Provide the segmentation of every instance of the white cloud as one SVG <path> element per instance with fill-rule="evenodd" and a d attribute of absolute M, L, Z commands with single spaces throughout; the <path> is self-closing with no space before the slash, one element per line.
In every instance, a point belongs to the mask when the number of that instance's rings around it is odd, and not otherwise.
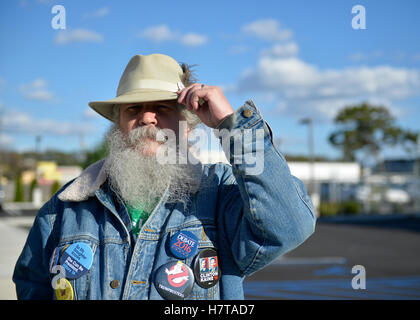
<path fill-rule="evenodd" d="M 54 39 L 54 42 L 59 45 L 65 45 L 71 43 L 79 43 L 83 42 L 92 43 L 99 43 L 103 42 L 103 35 L 94 31 L 89 30 L 80 28 L 69 31 L 71 30 L 67 30 L 58 31 Z"/>
<path fill-rule="evenodd" d="M 207 36 L 194 33 L 188 33 L 181 37 L 181 43 L 182 43 L 187 46 L 200 46 L 206 43 L 207 41 Z"/>
<path fill-rule="evenodd" d="M 298 45 L 294 42 L 290 42 L 284 44 L 278 43 L 272 46 L 271 48 L 262 50 L 262 55 L 269 56 L 279 57 L 283 57 L 296 56 L 299 50 Z"/>
<path fill-rule="evenodd" d="M 390 65 L 352 67 L 329 69 L 321 69 L 316 65 L 308 63 L 298 57 L 299 47 L 292 37 L 292 31 L 285 28 L 275 19 L 262 19 L 250 23 L 242 27 L 242 32 L 249 36 L 270 42 L 272 46 L 262 50 L 255 66 L 249 67 L 243 71 L 237 84 L 228 84 L 229 91 L 238 93 L 251 92 L 265 103 L 274 106 L 270 111 L 301 117 L 310 115 L 318 120 L 329 120 L 334 117 L 339 110 L 347 105 L 358 104 L 363 101 L 386 106 L 395 115 L 402 115 L 403 111 L 395 106 L 396 101 L 420 95 L 420 70 L 394 67 Z M 382 58 L 385 54 L 379 50 L 368 53 L 355 53 L 349 58 L 356 62 Z"/>
<path fill-rule="evenodd" d="M 7 146 L 12 145 L 15 141 L 16 140 L 12 137 L 3 133 L 0 136 L 0 146 Z"/>
<path fill-rule="evenodd" d="M 171 40 L 175 40 L 178 36 L 175 32 L 171 31 L 166 25 L 158 25 L 156 26 L 152 26 L 145 29 L 140 35 L 140 37 L 143 37 L 148 39 L 154 42 L 159 42 Z"/>
<path fill-rule="evenodd" d="M 288 40 L 292 36 L 292 32 L 287 29 L 283 29 L 278 21 L 274 19 L 260 19 L 262 20 L 257 20 L 246 25 L 241 28 L 243 32 L 249 35 L 254 36 L 262 40 L 269 41 L 273 41 L 275 42 Z"/>
<path fill-rule="evenodd" d="M 177 31 L 171 30 L 168 26 L 163 24 L 164 25 L 158 25 L 149 27 L 145 29 L 139 33 L 138 37 L 147 39 L 153 42 L 158 43 L 166 41 L 177 41 L 186 46 L 200 46 L 206 43 L 208 40 L 207 36 L 200 34 L 192 32 L 187 33 L 183 34 Z"/>
<path fill-rule="evenodd" d="M 94 18 L 100 18 L 105 16 L 109 14 L 110 13 L 110 9 L 107 7 L 102 7 L 92 12 L 88 13 L 83 16 L 85 19 Z"/>
<path fill-rule="evenodd" d="M 386 103 L 388 107 L 396 100 L 403 99 L 420 94 L 420 71 L 415 69 L 397 68 L 388 65 L 372 67 L 352 67 L 340 69 L 321 69 L 314 65 L 305 62 L 296 57 L 285 57 L 269 55 L 262 55 L 259 60 L 257 66 L 243 72 L 236 91 L 253 91 L 259 93 L 268 93 L 275 94 L 278 100 L 285 100 L 279 111 L 292 113 L 309 114 L 321 118 L 333 118 L 337 111 L 348 104 L 364 101 L 373 101 Z"/>
<path fill-rule="evenodd" d="M 2 124 L 4 132 L 39 135 L 54 135 L 65 136 L 91 133 L 94 129 L 90 126 L 85 124 L 77 124 L 69 122 L 62 122 L 51 119 L 37 119 L 32 117 L 27 113 L 18 110 L 8 109 L 3 115 Z"/>
<path fill-rule="evenodd" d="M 37 78 L 32 82 L 28 84 L 24 84 L 19 87 L 19 91 L 22 93 L 25 98 L 25 99 L 32 100 L 49 101 L 53 100 L 54 96 L 53 93 L 48 90 L 46 80 L 42 78 Z"/>

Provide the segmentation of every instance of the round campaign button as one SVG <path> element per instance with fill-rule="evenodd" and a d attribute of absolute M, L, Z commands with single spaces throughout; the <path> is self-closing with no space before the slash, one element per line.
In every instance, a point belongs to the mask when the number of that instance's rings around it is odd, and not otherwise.
<path fill-rule="evenodd" d="M 53 252 L 50 259 L 50 265 L 49 263 L 50 269 L 49 267 L 50 273 L 53 273 L 53 268 L 58 264 L 59 256 L 59 249 L 60 248 L 56 247 Z"/>
<path fill-rule="evenodd" d="M 63 254 L 70 245 L 71 244 L 67 244 L 62 248 L 61 252 L 59 252 L 61 256 Z"/>
<path fill-rule="evenodd" d="M 196 236 L 192 233 L 188 231 L 181 231 L 172 236 L 170 243 L 170 249 L 173 255 L 180 259 L 184 259 L 191 256 L 195 255 L 198 247 L 198 240 Z"/>
<path fill-rule="evenodd" d="M 166 299 L 173 300 L 182 300 L 189 296 L 192 290 L 194 282 L 194 276 L 192 270 L 185 264 L 181 261 L 176 262 L 170 262 L 163 265 L 157 270 L 154 283 L 156 288 L 160 295 Z"/>
<path fill-rule="evenodd" d="M 55 294 L 57 299 L 60 300 L 73 300 L 74 296 L 73 289 L 70 283 L 67 279 L 63 278 L 60 278 L 57 282 L 57 286 L 55 290 Z"/>
<path fill-rule="evenodd" d="M 87 244 L 82 242 L 78 242 L 70 245 L 62 254 L 60 260 L 60 264 L 64 267 L 66 272 L 65 277 L 71 279 L 75 279 L 80 277 L 87 273 L 90 268 L 92 264 L 93 258 L 93 253 L 91 247 Z"/>
<path fill-rule="evenodd" d="M 221 271 L 219 267 L 219 264 L 217 255 L 217 251 L 209 248 L 202 251 L 195 257 L 194 266 L 194 271 L 195 279 L 198 285 L 204 288 L 209 288 L 217 284 L 221 276 Z"/>

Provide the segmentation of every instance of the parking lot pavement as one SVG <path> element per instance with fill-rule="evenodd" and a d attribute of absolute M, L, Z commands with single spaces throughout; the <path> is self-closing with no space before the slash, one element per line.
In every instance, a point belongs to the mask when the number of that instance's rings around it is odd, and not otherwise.
<path fill-rule="evenodd" d="M 29 229 L 33 222 L 34 216 L 23 217 L 19 216 L 7 217 L 0 217 L 0 298 L 2 300 L 11 300 L 16 299 L 15 288 L 12 278 L 14 266 L 24 245 Z"/>
<path fill-rule="evenodd" d="M 370 220 L 363 223 L 357 219 L 353 220 L 328 222 L 322 221 L 318 222 L 315 233 L 305 242 L 301 246 L 275 261 L 271 265 L 247 278 L 244 284 L 245 297 L 251 299 L 416 299 L 420 299 L 420 221 L 419 217 L 397 217 L 393 220 L 386 216 L 384 219 Z M 360 264 L 365 270 L 366 289 L 353 289 L 352 280 L 359 272 L 352 273 L 352 267 Z"/>

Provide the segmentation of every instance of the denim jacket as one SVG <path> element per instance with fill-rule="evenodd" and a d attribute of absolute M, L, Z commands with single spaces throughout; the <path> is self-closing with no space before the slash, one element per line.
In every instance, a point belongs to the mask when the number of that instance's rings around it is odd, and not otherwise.
<path fill-rule="evenodd" d="M 131 233 L 130 218 L 124 205 L 109 188 L 103 168 L 103 160 L 92 165 L 73 181 L 67 184 L 39 210 L 24 247 L 15 267 L 13 278 L 19 299 L 55 299 L 52 283 L 53 275 L 49 270 L 50 259 L 56 246 L 61 249 L 68 244 L 84 242 L 93 249 L 93 262 L 89 272 L 74 280 L 69 280 L 74 290 L 74 299 L 163 299 L 154 285 L 156 270 L 167 262 L 179 260 L 169 251 L 169 243 L 172 236 L 181 230 L 192 232 L 198 239 L 198 251 L 211 247 L 217 250 L 222 277 L 216 285 L 207 289 L 194 284 L 192 292 L 186 299 L 244 299 L 243 282 L 245 277 L 261 269 L 281 255 L 297 247 L 314 232 L 315 222 L 313 205 L 301 181 L 292 176 L 284 158 L 273 145 L 271 131 L 251 99 L 219 125 L 218 129 L 249 129 L 253 132 L 258 129 L 263 132 L 263 152 L 264 170 L 256 175 L 246 173 L 249 162 L 236 160 L 247 155 L 256 140 L 244 145 L 241 155 L 226 153 L 231 164 L 221 163 L 200 165 L 202 187 L 191 197 L 188 205 L 166 202 L 167 194 L 163 196 L 136 238 Z M 193 256 L 182 261 L 191 267 Z"/>

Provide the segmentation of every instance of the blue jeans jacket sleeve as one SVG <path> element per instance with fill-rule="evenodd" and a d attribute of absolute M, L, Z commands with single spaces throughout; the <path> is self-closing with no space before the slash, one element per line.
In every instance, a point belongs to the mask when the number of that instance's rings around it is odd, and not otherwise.
<path fill-rule="evenodd" d="M 247 101 L 244 106 L 222 122 L 217 129 L 239 130 L 231 135 L 230 142 L 230 153 L 225 150 L 226 155 L 232 166 L 232 171 L 226 171 L 222 179 L 219 198 L 221 202 L 218 215 L 219 233 L 220 239 L 228 240 L 228 245 L 231 249 L 232 256 L 242 276 L 246 276 L 262 268 L 279 256 L 297 247 L 314 232 L 315 222 L 313 205 L 301 181 L 291 175 L 285 159 L 273 145 L 271 131 L 252 101 Z M 235 139 L 248 130 L 254 137 L 251 141 L 244 138 L 242 153 L 233 152 Z M 254 165 L 248 163 L 253 149 L 260 152 L 260 156 L 255 158 L 261 168 L 257 174 L 251 170 Z M 263 133 L 263 151 L 262 144 L 258 147 L 257 133 Z"/>

